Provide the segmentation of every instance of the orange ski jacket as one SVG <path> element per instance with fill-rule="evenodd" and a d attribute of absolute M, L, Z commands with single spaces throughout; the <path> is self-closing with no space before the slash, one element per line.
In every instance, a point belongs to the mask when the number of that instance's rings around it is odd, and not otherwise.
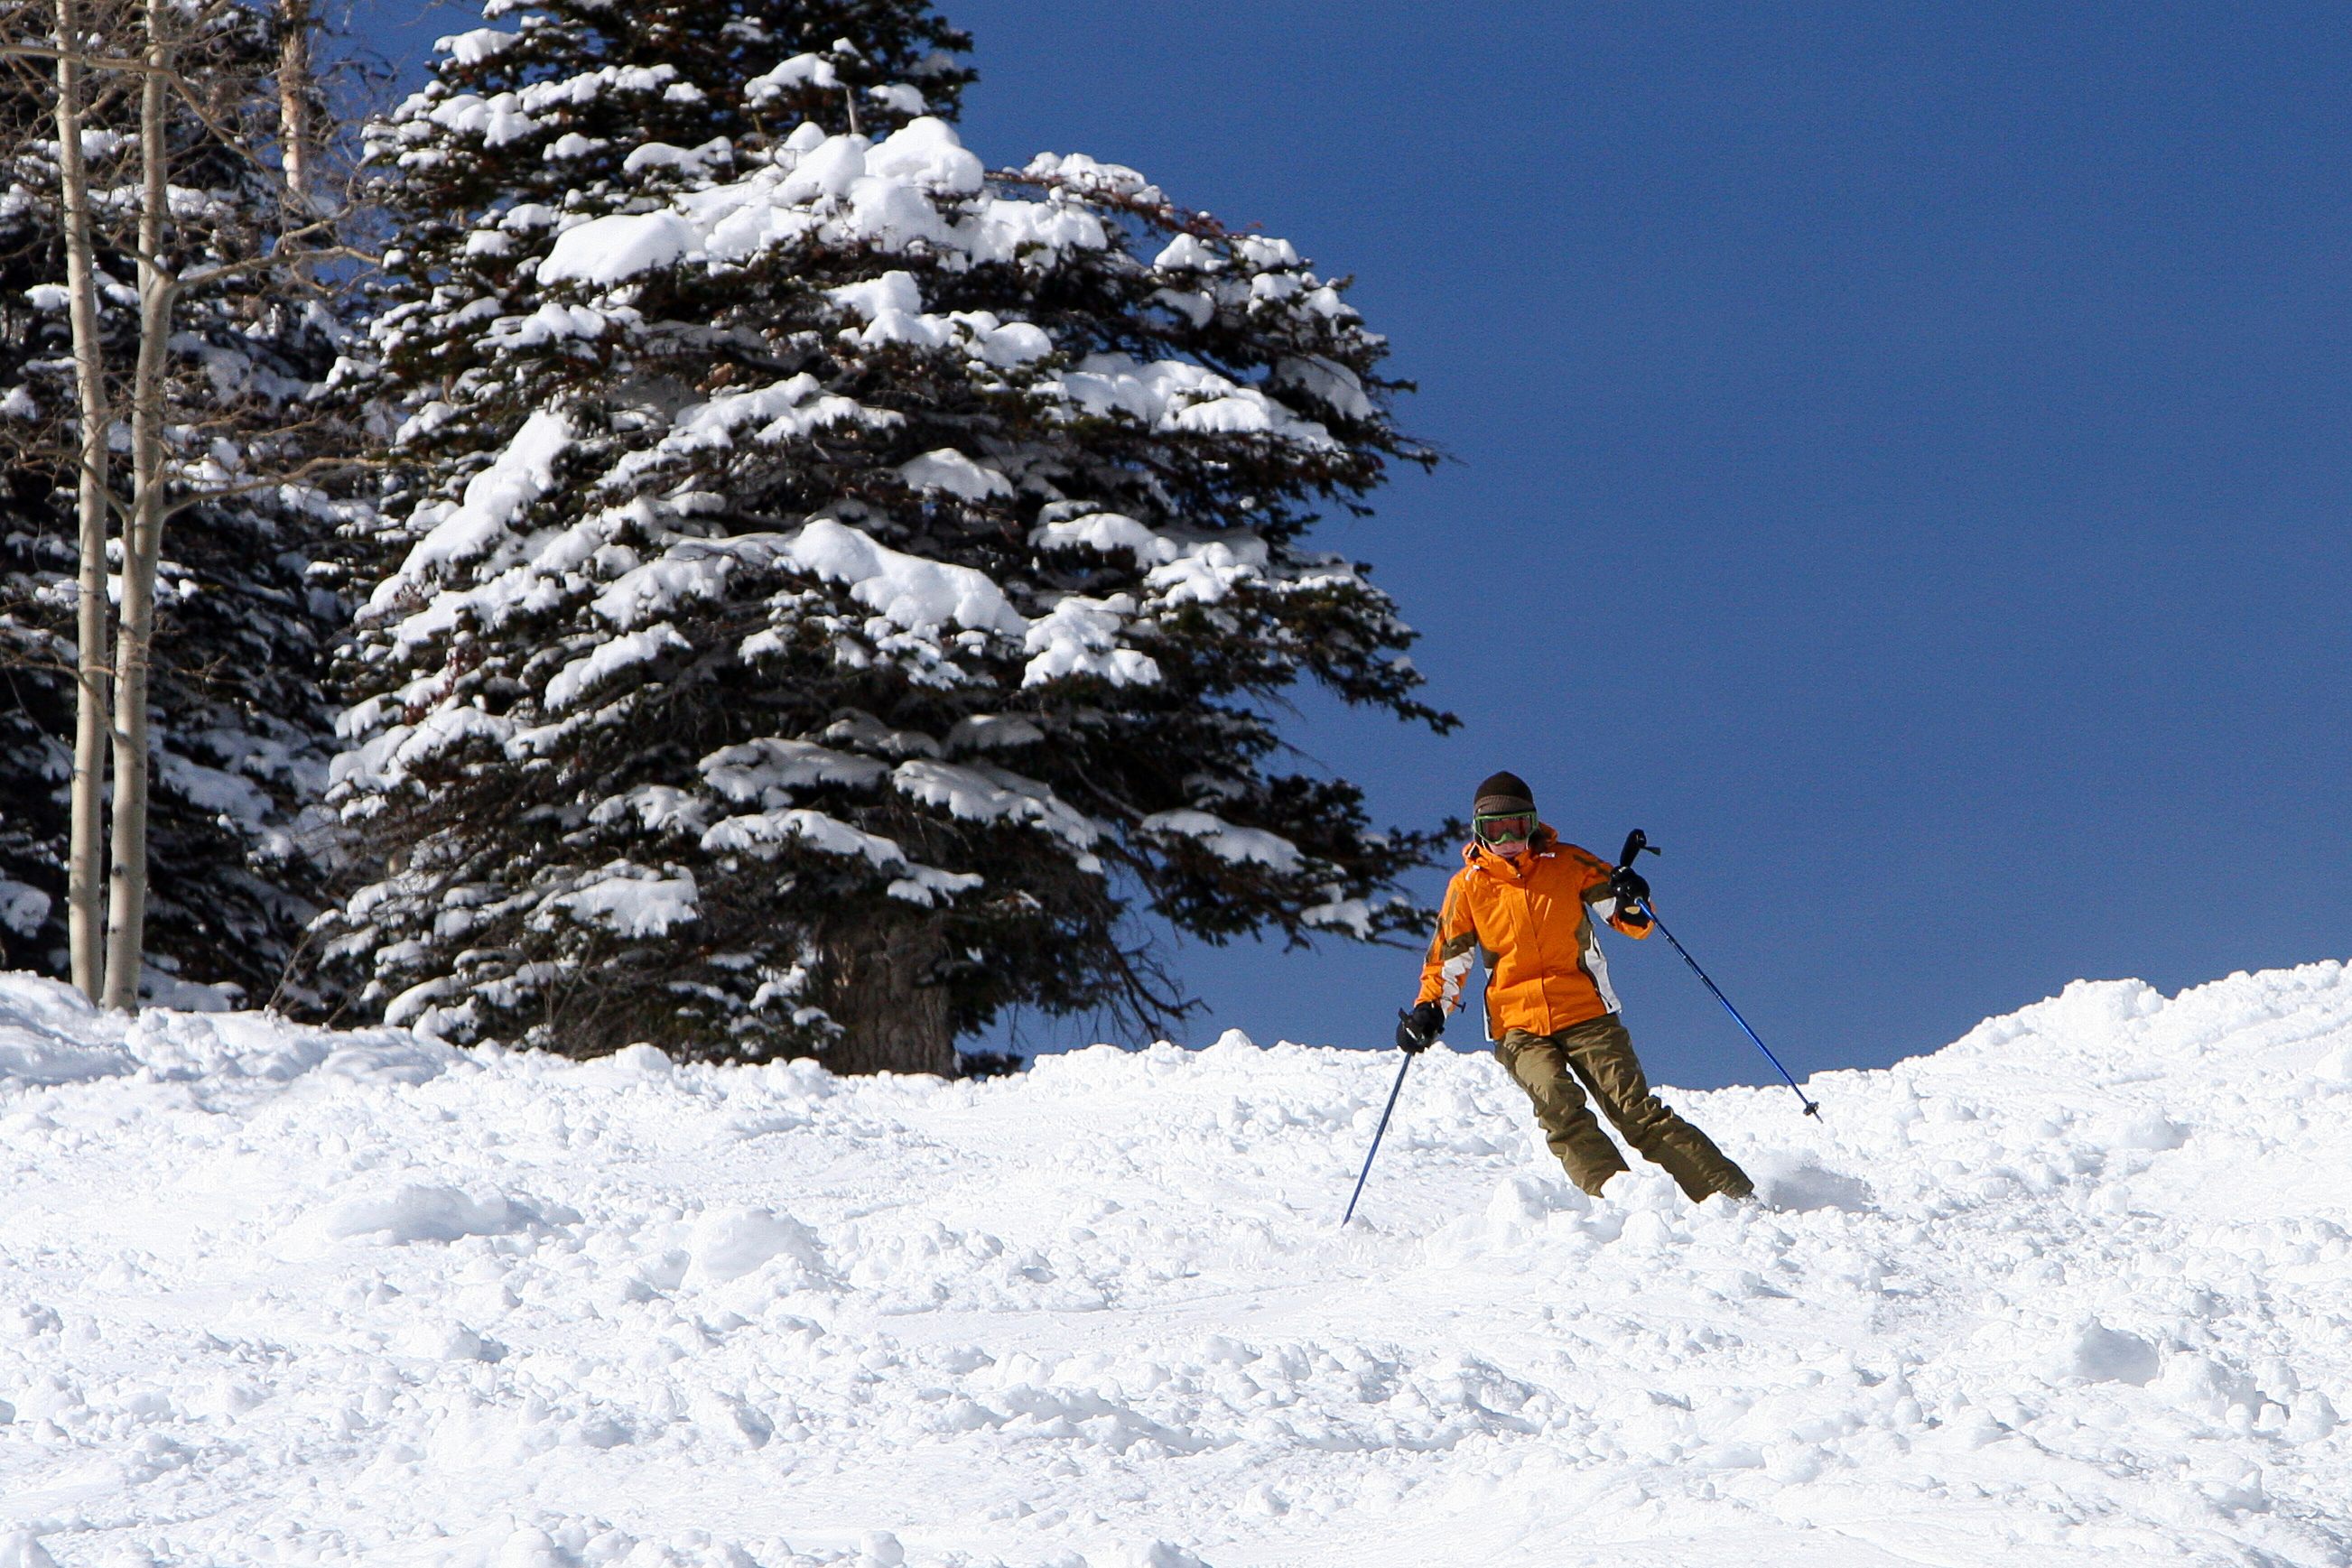
<path fill-rule="evenodd" d="M 1488 973 L 1484 1009 L 1488 1039 L 1499 1039 L 1513 1028 L 1545 1036 L 1620 1009 L 1597 938 L 1596 915 L 1628 936 L 1646 937 L 1652 924 L 1638 909 L 1620 912 L 1610 892 L 1612 866 L 1581 848 L 1563 843 L 1548 825 L 1540 825 L 1517 865 L 1474 841 L 1464 849 L 1465 866 L 1448 884 L 1417 1001 L 1439 1000 L 1450 1013 L 1462 1005 L 1464 985 L 1475 956 L 1483 958 Z"/>

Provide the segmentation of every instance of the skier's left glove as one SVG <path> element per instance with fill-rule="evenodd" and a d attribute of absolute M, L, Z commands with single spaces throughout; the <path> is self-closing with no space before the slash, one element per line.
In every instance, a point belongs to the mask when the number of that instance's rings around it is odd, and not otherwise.
<path fill-rule="evenodd" d="M 1409 1055 L 1417 1054 L 1427 1048 L 1443 1035 L 1444 1023 L 1444 1009 L 1435 1001 L 1420 1002 L 1408 1012 L 1401 1015 L 1396 1035 L 1398 1048 Z"/>
<path fill-rule="evenodd" d="M 1652 895 L 1647 881 L 1630 867 L 1621 867 L 1614 872 L 1611 883 L 1611 891 L 1616 901 L 1617 912 L 1622 917 L 1645 922 L 1648 917 L 1643 913 L 1643 906 Z"/>

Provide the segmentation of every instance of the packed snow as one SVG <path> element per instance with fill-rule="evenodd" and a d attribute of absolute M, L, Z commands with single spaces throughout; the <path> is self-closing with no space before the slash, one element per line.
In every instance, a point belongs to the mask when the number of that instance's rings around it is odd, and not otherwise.
<path fill-rule="evenodd" d="M 2352 976 L 2334 962 L 2218 981 L 2168 998 L 2137 982 L 2084 983 L 1892 1070 L 1817 1074 L 1822 1121 L 1802 1118 L 1784 1086 L 1668 1095 L 1759 1177 L 1764 1205 L 1689 1204 L 1646 1168 L 1587 1200 L 1532 1139 L 1524 1098 L 1486 1053 L 1433 1051 L 1413 1065 L 1354 1226 L 1336 1223 L 1400 1058 L 1225 1038 L 1205 1051 L 1090 1049 L 991 1082 L 834 1078 L 810 1065 L 681 1066 L 645 1045 L 597 1062 L 446 1046 L 399 1030 L 333 1034 L 242 1013 L 97 1018 L 51 982 L 0 979 L 0 1153 L 9 1175 L 0 1265 L 0 1558 L 13 1564 L 298 1563 L 1098 1568 L 1475 1564 L 2343 1564 L 2352 1553 Z"/>

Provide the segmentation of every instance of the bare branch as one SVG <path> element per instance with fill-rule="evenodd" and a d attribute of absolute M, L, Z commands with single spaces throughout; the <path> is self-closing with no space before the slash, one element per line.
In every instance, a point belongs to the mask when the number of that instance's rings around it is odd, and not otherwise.
<path fill-rule="evenodd" d="M 0 45 L 0 57 L 63 61 L 90 68 L 177 75 L 166 68 L 159 68 L 134 57 L 93 56 L 82 51 L 70 51 L 45 46 L 16 45 Z"/>
<path fill-rule="evenodd" d="M 47 46 L 0 44 L 0 58 L 37 59 L 66 62 L 89 68 L 163 77 L 176 91 L 184 105 L 225 145 L 245 156 L 256 169 L 276 183 L 278 195 L 301 210 L 309 210 L 310 200 L 306 193 L 289 182 L 280 169 L 273 167 L 236 129 L 224 124 L 210 113 L 196 89 L 178 68 L 135 57 L 99 56 Z"/>
<path fill-rule="evenodd" d="M 241 483 L 196 492 L 170 504 L 165 512 L 166 517 L 174 517 L 193 508 L 300 481 L 312 475 L 333 472 L 376 471 L 392 467 L 391 460 L 362 457 L 311 458 L 283 473 L 254 478 Z"/>
<path fill-rule="evenodd" d="M 194 289 L 225 278 L 293 264 L 341 259 L 357 260 L 380 267 L 381 258 L 346 246 L 300 249 L 289 256 L 283 248 L 285 239 L 330 225 L 330 220 L 322 220 L 278 237 L 280 248 L 268 255 L 222 265 L 180 277 L 177 286 L 184 290 Z"/>

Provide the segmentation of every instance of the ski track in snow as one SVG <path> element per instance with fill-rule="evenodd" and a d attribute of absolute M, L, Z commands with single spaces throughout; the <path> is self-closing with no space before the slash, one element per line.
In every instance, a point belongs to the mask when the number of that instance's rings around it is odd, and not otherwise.
<path fill-rule="evenodd" d="M 307 1563 L 1125 1568 L 1445 1564 L 2342 1564 L 2352 1559 L 2352 975 L 2336 962 L 2221 980 L 2168 999 L 2137 982 L 2084 983 L 1893 1070 L 1814 1077 L 1824 1122 L 1804 1120 L 1784 1087 L 1668 1094 L 1757 1176 L 1772 1207 L 1690 1206 L 1646 1166 L 1586 1201 L 1532 1137 L 1526 1102 L 1487 1054 L 1432 1052 L 1413 1066 L 1354 1228 L 1335 1227 L 1398 1059 L 1294 1046 L 1077 1052 L 1006 1081 L 836 1080 L 812 1067 L 686 1068 L 643 1046 L 598 1063 L 446 1048 L 395 1030 L 336 1035 L 242 1014 L 97 1019 L 47 981 L 0 977 L 0 1564 Z"/>

